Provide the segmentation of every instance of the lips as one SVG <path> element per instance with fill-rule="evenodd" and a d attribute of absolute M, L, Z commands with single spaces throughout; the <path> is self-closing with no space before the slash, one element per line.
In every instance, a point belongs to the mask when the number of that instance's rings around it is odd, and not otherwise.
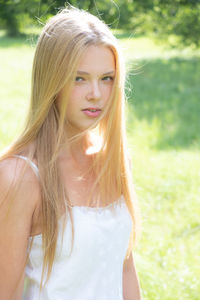
<path fill-rule="evenodd" d="M 99 108 L 90 107 L 82 110 L 84 113 L 85 114 L 89 117 L 98 117 L 100 115 L 101 111 L 101 109 Z"/>
<path fill-rule="evenodd" d="M 90 107 L 82 110 L 83 111 L 91 111 L 92 112 L 101 111 L 101 109 L 97 108 Z"/>

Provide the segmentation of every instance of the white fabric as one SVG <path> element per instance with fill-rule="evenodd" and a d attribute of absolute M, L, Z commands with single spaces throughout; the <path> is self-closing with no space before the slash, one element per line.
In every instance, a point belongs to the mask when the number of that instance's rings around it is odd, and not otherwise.
<path fill-rule="evenodd" d="M 35 163 L 34 163 L 28 158 L 24 156 L 18 155 L 14 155 L 12 156 L 17 157 L 22 159 L 29 163 L 29 164 L 32 168 L 37 177 L 39 176 L 38 169 L 38 168 Z"/>
<path fill-rule="evenodd" d="M 63 217 L 60 218 L 59 223 L 60 228 L 55 260 L 50 278 L 46 285 L 42 290 L 41 294 L 39 294 L 39 288 L 42 270 L 43 257 L 42 254 L 42 235 L 35 235 L 26 268 L 25 285 L 23 296 L 23 300 L 119 300 L 123 300 L 123 264 L 128 247 L 129 240 L 132 227 L 132 219 L 122 195 L 114 204 L 99 208 L 86 207 L 82 206 L 74 206 L 72 209 L 74 224 L 74 248 L 70 257 L 71 241 L 72 236 L 71 229 L 71 223 L 69 217 L 66 225 L 62 242 L 62 225 Z"/>

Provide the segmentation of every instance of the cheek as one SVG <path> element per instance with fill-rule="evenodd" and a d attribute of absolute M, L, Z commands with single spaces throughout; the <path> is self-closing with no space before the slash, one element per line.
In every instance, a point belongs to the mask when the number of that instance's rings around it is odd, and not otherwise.
<path fill-rule="evenodd" d="M 104 98 L 105 100 L 109 100 L 107 99 L 109 98 L 112 91 L 112 85 L 110 84 L 111 85 L 107 84 L 109 85 L 104 85 L 102 89 L 102 94 L 103 92 Z"/>
<path fill-rule="evenodd" d="M 74 87 L 71 92 L 68 102 L 68 111 L 67 115 L 71 116 L 75 114 L 76 114 L 77 110 L 79 110 L 82 106 L 83 100 L 85 93 L 84 89 L 81 87 Z"/>
<path fill-rule="evenodd" d="M 72 101 L 77 101 L 83 97 L 84 93 L 84 88 L 82 87 L 83 88 L 79 87 L 74 87 L 72 90 L 69 100 Z"/>

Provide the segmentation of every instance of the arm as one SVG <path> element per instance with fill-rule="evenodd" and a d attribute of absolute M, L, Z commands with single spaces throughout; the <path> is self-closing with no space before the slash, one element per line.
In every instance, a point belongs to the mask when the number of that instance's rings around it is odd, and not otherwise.
<path fill-rule="evenodd" d="M 13 197 L 11 199 L 11 193 L 9 193 L 12 184 L 20 174 L 20 170 L 24 162 L 18 162 L 16 169 L 16 159 L 8 159 L 8 160 L 1 162 L 0 169 L 0 299 L 9 300 L 18 300 L 22 299 L 22 295 L 24 283 L 24 269 L 26 262 L 26 254 L 32 223 L 32 218 L 35 207 L 35 196 L 37 191 L 36 180 L 31 170 L 27 169 L 20 185 Z"/>
<path fill-rule="evenodd" d="M 126 300 L 141 300 L 141 298 L 139 282 L 135 267 L 133 257 L 131 252 L 129 258 L 124 261 L 123 272 L 123 299 Z"/>

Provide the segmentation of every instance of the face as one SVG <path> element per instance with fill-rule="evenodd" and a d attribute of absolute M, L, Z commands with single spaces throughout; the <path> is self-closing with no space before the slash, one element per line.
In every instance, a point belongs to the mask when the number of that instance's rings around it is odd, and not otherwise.
<path fill-rule="evenodd" d="M 75 134 L 87 129 L 101 116 L 110 97 L 113 85 L 115 73 L 115 60 L 112 52 L 107 46 L 90 46 L 83 54 L 79 63 L 75 80 L 71 94 L 68 100 L 67 113 L 68 126 L 67 131 L 72 134 Z M 66 97 L 67 85 L 61 91 L 59 97 L 59 101 L 66 101 Z"/>

